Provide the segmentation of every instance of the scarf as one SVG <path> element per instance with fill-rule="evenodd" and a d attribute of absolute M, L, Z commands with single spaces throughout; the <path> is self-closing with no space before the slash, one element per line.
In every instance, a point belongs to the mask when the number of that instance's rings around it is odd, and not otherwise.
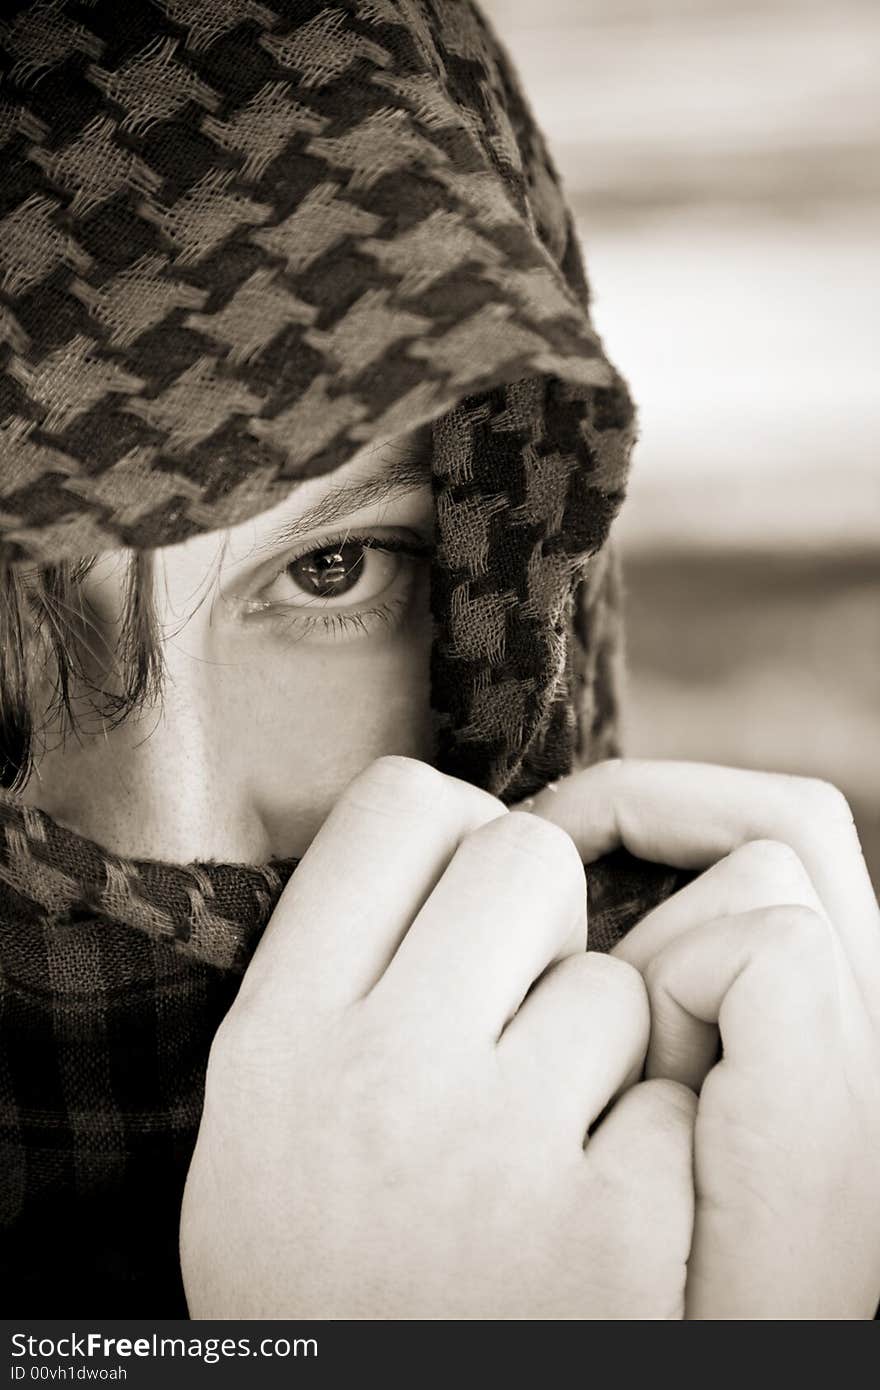
<path fill-rule="evenodd" d="M 431 428 L 436 537 L 430 590 L 434 631 L 431 676 L 438 767 L 514 801 L 579 765 L 616 753 L 619 579 L 607 532 L 623 496 L 635 421 L 629 393 L 593 330 L 579 245 L 555 170 L 505 51 L 470 0 L 80 0 L 42 0 L 19 7 L 0 29 L 0 455 L 0 562 L 6 570 L 125 547 L 155 548 L 242 521 L 279 503 L 297 480 L 335 470 L 368 442 L 423 424 Z M 187 1316 L 176 1250 L 180 1199 L 199 1123 L 208 1048 L 295 862 L 178 865 L 118 857 L 6 793 L 0 797 L 0 1263 L 7 1311 L 34 1316 Z M 606 950 L 678 881 L 674 872 L 616 854 L 588 868 L 591 946 Z"/>

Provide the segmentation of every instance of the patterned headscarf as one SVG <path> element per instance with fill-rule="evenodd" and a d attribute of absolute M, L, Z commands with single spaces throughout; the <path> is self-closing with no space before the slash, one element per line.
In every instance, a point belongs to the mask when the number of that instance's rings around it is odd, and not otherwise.
<path fill-rule="evenodd" d="M 615 749 L 616 570 L 605 538 L 623 494 L 634 424 L 630 397 L 592 329 L 578 241 L 552 164 L 504 52 L 471 0 L 44 0 L 20 7 L 0 30 L 0 564 L 7 568 L 75 559 L 118 547 L 155 548 L 241 521 L 278 503 L 296 480 L 334 470 L 370 441 L 430 425 L 435 512 L 432 684 L 439 766 L 511 800 Z M 259 866 L 141 862 L 115 856 L 5 793 L 0 801 L 0 1028 L 0 1259 L 22 1314 L 186 1316 L 175 1248 L 180 1197 L 199 1122 L 207 1049 L 295 861 Z M 620 856 L 589 871 L 592 946 L 606 950 L 675 879 Z"/>

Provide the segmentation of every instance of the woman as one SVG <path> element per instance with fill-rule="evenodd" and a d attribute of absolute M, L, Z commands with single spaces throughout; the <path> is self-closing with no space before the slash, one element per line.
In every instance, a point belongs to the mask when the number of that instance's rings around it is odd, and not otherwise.
<path fill-rule="evenodd" d="M 633 426 L 630 398 L 591 329 L 579 253 L 552 167 L 504 56 L 472 5 L 383 0 L 262 6 L 249 0 L 99 3 L 24 7 L 7 28 L 3 223 L 5 668 L 4 929 L 5 1269 L 24 1313 L 329 1317 L 870 1315 L 880 1278 L 869 1158 L 876 1135 L 876 910 L 849 820 L 827 790 L 711 770 L 602 765 L 542 792 L 572 769 L 614 754 L 616 586 L 606 533 L 622 497 Z M 490 1081 L 469 1026 L 479 1016 L 509 1061 L 513 1091 Z M 694 1095 L 715 1057 L 722 1002 L 725 1058 L 699 1096 L 695 1200 L 690 1158 Z M 608 950 L 642 917 L 613 964 L 584 951 L 583 861 L 590 870 L 590 947 Z M 589 1179 L 572 1178 L 571 1154 L 619 1090 L 626 1090 L 588 1144 Z M 822 1140 L 804 1155 L 803 1096 Z M 370 996 L 354 1032 L 334 1011 Z M 798 1191 L 777 1156 L 804 1161 Z M 736 1148 L 750 1121 L 759 1158 Z M 486 1204 L 493 1177 L 514 1202 Z M 538 817 L 503 812 L 525 796 Z M 839 1269 L 830 1292 L 816 1262 Z"/>

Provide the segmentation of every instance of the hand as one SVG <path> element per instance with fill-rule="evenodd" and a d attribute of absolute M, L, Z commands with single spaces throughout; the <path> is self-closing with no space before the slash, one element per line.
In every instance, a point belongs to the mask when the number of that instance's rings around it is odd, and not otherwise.
<path fill-rule="evenodd" d="M 637 855 L 687 868 L 714 866 L 647 916 L 614 951 L 643 972 L 653 1011 L 646 1075 L 677 1079 L 700 1093 L 695 1136 L 696 1221 L 687 1285 L 688 1318 L 872 1318 L 880 1296 L 880 1207 L 875 1170 L 880 1146 L 880 916 L 847 804 L 833 787 L 804 779 L 690 764 L 617 762 L 586 770 L 535 799 L 534 809 L 570 832 L 587 861 L 621 844 Z"/>
<path fill-rule="evenodd" d="M 586 952 L 586 899 L 583 866 L 568 836 L 420 763 L 389 757 L 374 764 L 342 796 L 286 888 L 211 1050 L 201 1126 L 181 1208 L 181 1263 L 191 1318 L 450 1319 L 674 1318 L 681 1316 L 693 1213 L 691 1157 L 694 1096 L 675 1082 L 630 1083 L 641 1074 L 649 1032 L 648 1000 L 640 974 L 626 963 Z M 586 1147 L 586 1132 L 617 1092 L 628 1086 Z"/>

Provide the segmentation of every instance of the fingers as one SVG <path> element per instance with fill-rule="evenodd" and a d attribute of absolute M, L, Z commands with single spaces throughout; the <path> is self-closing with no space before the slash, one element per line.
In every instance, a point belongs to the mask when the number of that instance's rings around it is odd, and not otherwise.
<path fill-rule="evenodd" d="M 876 1210 L 874 1170 L 869 1157 L 876 1147 L 876 1045 L 850 980 L 838 972 L 827 918 L 804 907 L 765 908 L 708 923 L 673 940 L 650 962 L 645 975 L 653 1015 L 646 1072 L 695 1086 L 702 1080 L 691 1071 L 694 1050 L 686 1035 L 694 1023 L 719 1025 L 724 1055 L 702 1083 L 695 1132 L 696 1227 L 688 1266 L 687 1317 L 835 1316 L 834 1309 L 877 1300 Z"/>
<path fill-rule="evenodd" d="M 806 871 L 794 851 L 784 843 L 763 840 L 751 842 L 735 850 L 651 911 L 614 948 L 615 955 L 643 971 L 657 953 L 678 936 L 707 921 L 746 912 L 756 908 L 790 904 L 799 905 L 824 915 L 824 909 Z"/>
<path fill-rule="evenodd" d="M 614 1096 L 642 1074 L 650 1027 L 646 989 L 638 972 L 606 955 L 591 952 L 567 957 L 544 975 L 503 1033 L 498 1046 L 499 1064 L 512 1070 L 519 1084 L 534 1083 L 546 1095 L 555 1124 L 577 1144 L 583 1146 L 589 1128 Z"/>
<path fill-rule="evenodd" d="M 880 914 L 849 809 L 839 792 L 821 781 L 691 763 L 625 760 L 595 765 L 557 783 L 555 792 L 543 792 L 532 801 L 532 810 L 569 831 L 586 863 L 621 845 L 640 857 L 685 868 L 704 868 L 750 841 L 768 839 L 789 845 L 800 858 L 825 910 L 839 934 L 855 974 L 875 1011 L 880 1005 Z"/>
<path fill-rule="evenodd" d="M 817 1099 L 823 1077 L 839 1052 L 847 1001 L 836 966 L 831 929 L 825 917 L 803 907 L 779 906 L 750 912 L 704 924 L 673 939 L 653 959 L 644 973 L 651 1007 L 651 1032 L 645 1075 L 666 1078 L 698 1090 L 707 1070 L 698 1063 L 707 1026 L 719 1026 L 726 1066 L 741 1069 L 755 1095 L 765 1097 L 776 1129 L 792 1116 L 792 1097 L 799 1097 L 792 1121 L 799 1132 Z"/>
<path fill-rule="evenodd" d="M 611 1193 L 628 1193 L 630 1198 L 631 1246 L 639 1249 L 644 1260 L 660 1249 L 678 1256 L 683 1273 L 691 1246 L 694 1218 L 693 1145 L 697 1101 L 692 1092 L 670 1081 L 651 1080 L 633 1086 L 618 1099 L 587 1142 L 585 1178 L 593 1185 L 591 1201 L 596 1202 L 595 1182 L 601 1178 Z M 664 1174 L 664 1201 L 656 1202 L 657 1174 Z M 682 1317 L 682 1309 L 670 1311 L 670 1316 Z"/>
<path fill-rule="evenodd" d="M 789 846 L 773 841 L 754 841 L 736 850 L 652 911 L 614 948 L 614 954 L 646 974 L 655 958 L 676 939 L 716 918 L 732 916 L 760 908 L 799 906 L 825 917 L 824 909 L 800 860 Z M 669 1018 L 666 1046 L 675 1056 L 675 1069 L 662 1071 L 697 1089 L 717 1058 L 719 1042 L 717 1027 L 686 1016 L 682 1015 L 675 1020 Z M 849 978 L 851 971 L 836 933 L 830 931 L 828 940 L 836 956 L 837 969 Z"/>
<path fill-rule="evenodd" d="M 421 1015 L 425 1026 L 461 1039 L 477 1036 L 495 1042 L 536 979 L 556 958 L 586 950 L 586 884 L 581 860 L 566 833 L 522 813 L 513 813 L 483 825 L 460 843 L 443 876 L 417 916 L 372 995 Z"/>
<path fill-rule="evenodd" d="M 697 1100 L 692 1091 L 669 1080 L 648 1080 L 632 1087 L 616 1102 L 589 1139 L 586 1151 L 593 1171 L 637 1186 L 641 1177 L 650 1177 L 660 1170 L 676 1173 L 692 1185 L 693 1130 L 697 1112 Z"/>
<path fill-rule="evenodd" d="M 476 828 L 508 814 L 503 805 L 492 796 L 414 760 L 388 756 L 373 763 L 350 784 L 323 825 L 285 889 L 244 978 L 235 1006 L 241 1011 L 258 991 L 262 1010 L 274 996 L 282 1013 L 297 1007 L 343 1006 L 364 995 L 381 975 L 406 930 L 446 868 L 460 841 Z"/>

